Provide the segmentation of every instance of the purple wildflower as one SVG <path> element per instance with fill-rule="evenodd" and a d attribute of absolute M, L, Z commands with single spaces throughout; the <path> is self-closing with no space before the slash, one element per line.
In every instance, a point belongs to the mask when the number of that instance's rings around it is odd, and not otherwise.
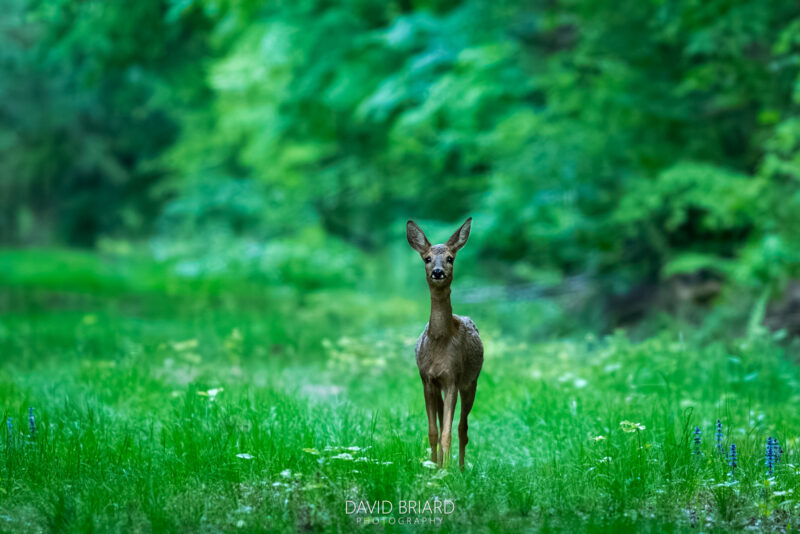
<path fill-rule="evenodd" d="M 770 436 L 767 439 L 766 445 L 765 464 L 767 468 L 767 476 L 772 476 L 774 472 L 774 468 L 776 459 L 776 449 L 775 442 L 774 438 Z"/>
<path fill-rule="evenodd" d="M 28 418 L 30 433 L 31 438 L 34 438 L 36 434 L 36 427 L 34 413 L 34 409 L 33 407 L 29 407 L 29 418 Z"/>
<path fill-rule="evenodd" d="M 702 455 L 701 446 L 701 435 L 702 433 L 699 427 L 695 426 L 693 431 L 694 437 L 693 439 L 694 443 L 694 454 L 700 456 L 698 455 Z"/>

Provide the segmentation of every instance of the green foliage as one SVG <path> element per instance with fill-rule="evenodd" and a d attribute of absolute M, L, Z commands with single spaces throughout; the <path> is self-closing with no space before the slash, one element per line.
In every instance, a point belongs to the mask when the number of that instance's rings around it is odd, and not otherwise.
<path fill-rule="evenodd" d="M 791 33 L 800 14 L 792 2 L 766 4 L 601 2 L 552 5 L 472 2 L 430 9 L 398 3 L 349 3 L 323 7 L 313 2 L 261 10 L 233 5 L 220 6 L 234 21 L 213 30 L 222 54 L 207 78 L 215 101 L 205 118 L 188 117 L 184 134 L 172 150 L 174 171 L 189 181 L 176 186 L 179 196 L 194 192 L 194 181 L 222 169 L 231 180 L 252 180 L 266 185 L 265 198 L 280 198 L 263 216 L 269 230 L 290 235 L 316 217 L 326 230 L 363 247 L 381 246 L 393 233 L 389 228 L 410 215 L 453 222 L 474 211 L 486 230 L 476 238 L 485 256 L 497 260 L 495 274 L 514 277 L 535 268 L 612 278 L 615 289 L 662 280 L 690 269 L 709 270 L 750 287 L 780 287 L 775 278 L 795 277 L 797 262 L 790 258 L 765 276 L 758 242 L 791 239 L 797 197 L 793 163 L 797 152 L 793 137 L 798 46 Z"/>
<path fill-rule="evenodd" d="M 387 250 L 407 217 L 454 223 L 473 213 L 477 223 L 473 242 L 488 276 L 521 284 L 534 282 L 542 271 L 558 277 L 584 276 L 604 298 L 637 287 L 654 287 L 676 276 L 712 272 L 747 299 L 766 290 L 773 296 L 798 274 L 797 243 L 800 49 L 800 10 L 794 1 L 564 2 L 422 2 L 363 0 L 260 3 L 223 0 L 142 1 L 135 8 L 70 1 L 11 0 L 1 34 L 0 111 L 6 119 L 0 138 L 0 238 L 13 243 L 96 245 L 101 239 L 155 240 L 157 250 L 208 266 L 216 256 L 246 255 L 247 243 L 295 240 L 300 251 L 319 229 L 331 236 L 331 256 L 342 240 L 366 251 Z M 239 269 L 236 261 L 222 261 L 219 268 Z"/>
<path fill-rule="evenodd" d="M 113 232 L 141 233 L 160 208 L 149 195 L 151 186 L 163 178 L 163 166 L 157 162 L 164 149 L 176 140 L 179 128 L 171 109 L 183 95 L 169 90 L 173 80 L 196 76 L 186 68 L 206 51 L 203 15 L 196 10 L 188 11 L 180 24 L 166 19 L 162 1 L 149 0 L 130 5 L 64 1 L 11 0 L 4 3 L 4 23 L 0 32 L 2 59 L 0 66 L 0 113 L 4 117 L 0 140 L 0 233 L 5 241 L 43 243 L 56 241 L 82 245 L 93 244 L 97 236 Z"/>

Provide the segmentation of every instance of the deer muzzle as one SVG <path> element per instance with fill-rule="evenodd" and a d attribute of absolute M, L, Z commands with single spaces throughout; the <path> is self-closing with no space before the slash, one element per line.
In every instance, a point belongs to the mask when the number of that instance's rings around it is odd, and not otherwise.
<path fill-rule="evenodd" d="M 435 280 L 440 280 L 445 279 L 446 275 L 443 269 L 439 268 L 434 268 L 431 274 L 431 278 Z"/>

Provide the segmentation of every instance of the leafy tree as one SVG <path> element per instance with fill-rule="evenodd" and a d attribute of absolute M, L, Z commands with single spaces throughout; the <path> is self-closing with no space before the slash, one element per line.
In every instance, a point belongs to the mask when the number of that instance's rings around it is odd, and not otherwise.
<path fill-rule="evenodd" d="M 0 146 L 0 189 L 0 235 L 11 241 L 64 241 L 75 244 L 91 244 L 98 235 L 115 231 L 143 232 L 159 208 L 150 196 L 150 187 L 164 176 L 164 167 L 158 160 L 163 150 L 175 141 L 179 126 L 169 109 L 187 95 L 178 88 L 193 85 L 182 78 L 191 60 L 204 56 L 206 16 L 197 8 L 176 21 L 170 19 L 165 2 L 150 0 L 128 4 L 67 1 L 48 2 L 9 0 L 9 15 L 0 33 L 3 55 L 0 65 L 0 115 L 5 125 Z"/>
<path fill-rule="evenodd" d="M 158 236 L 160 244 L 189 255 L 220 254 L 220 248 L 255 241 L 319 240 L 319 231 L 372 251 L 397 235 L 398 222 L 410 217 L 454 223 L 469 213 L 479 215 L 484 231 L 475 235 L 475 247 L 495 276 L 522 281 L 584 274 L 606 293 L 624 293 L 638 286 L 660 284 L 677 275 L 707 272 L 765 300 L 797 276 L 798 108 L 800 6 L 789 0 L 731 2 L 726 0 L 660 2 L 579 0 L 520 2 L 372 0 L 269 2 L 220 0 L 144 1 L 132 6 L 73 1 L 43 2 L 12 0 L 1 34 L 0 112 L 8 126 L 0 138 L 1 230 L 6 240 L 90 243 L 99 235 Z"/>

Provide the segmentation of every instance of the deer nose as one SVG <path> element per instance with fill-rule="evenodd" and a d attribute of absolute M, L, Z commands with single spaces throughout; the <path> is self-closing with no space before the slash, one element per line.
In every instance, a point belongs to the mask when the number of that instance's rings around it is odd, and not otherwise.
<path fill-rule="evenodd" d="M 434 268 L 432 271 L 431 277 L 434 279 L 441 279 L 445 278 L 445 273 L 443 269 L 441 268 Z"/>

